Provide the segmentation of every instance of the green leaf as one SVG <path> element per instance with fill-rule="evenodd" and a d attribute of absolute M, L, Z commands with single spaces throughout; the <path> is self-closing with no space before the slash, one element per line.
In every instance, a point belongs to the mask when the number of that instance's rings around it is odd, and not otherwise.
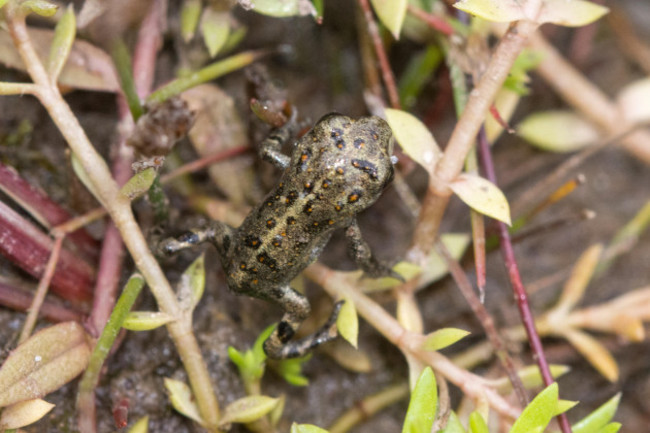
<path fill-rule="evenodd" d="M 523 49 L 515 61 L 511 69 L 509 74 L 504 83 L 504 88 L 512 91 L 521 96 L 529 94 L 529 90 L 527 84 L 530 80 L 527 72 L 537 67 L 543 59 L 542 53 L 528 49 Z M 509 117 L 504 117 L 505 121 L 509 120 Z"/>
<path fill-rule="evenodd" d="M 285 406 L 286 402 L 286 397 L 284 393 L 278 397 L 278 402 L 274 409 L 269 413 L 269 421 L 272 427 L 276 427 L 279 422 L 284 411 Z"/>
<path fill-rule="evenodd" d="M 188 42 L 193 38 L 197 28 L 202 9 L 202 4 L 201 0 L 185 0 L 183 4 L 180 16 L 180 24 L 181 34 L 184 41 Z"/>
<path fill-rule="evenodd" d="M 137 421 L 133 425 L 129 430 L 128 433 L 148 433 L 148 428 L 149 416 L 144 416 Z"/>
<path fill-rule="evenodd" d="M 73 5 L 69 4 L 65 12 L 57 24 L 55 29 L 54 36 L 50 50 L 47 70 L 49 76 L 53 82 L 56 82 L 69 56 L 76 34 L 76 20 Z"/>
<path fill-rule="evenodd" d="M 559 399 L 558 402 L 554 416 L 555 416 L 559 415 L 568 411 L 574 407 L 578 404 L 578 401 L 574 401 Z"/>
<path fill-rule="evenodd" d="M 71 152 L 71 163 L 73 170 L 78 178 L 100 203 L 102 203 L 101 196 L 97 193 L 91 180 L 86 171 L 74 152 Z"/>
<path fill-rule="evenodd" d="M 460 421 L 458 417 L 454 411 L 451 411 L 450 415 L 448 419 L 447 424 L 444 429 L 440 430 L 439 433 L 467 433 Z"/>
<path fill-rule="evenodd" d="M 200 424 L 200 425 L 205 426 L 205 422 L 203 421 L 191 390 L 189 386 L 183 382 L 168 378 L 164 378 L 164 384 L 169 393 L 170 400 L 172 405 L 176 411 Z"/>
<path fill-rule="evenodd" d="M 247 3 L 251 4 L 251 9 L 256 12 L 265 15 L 276 17 L 281 17 L 298 16 L 311 15 L 316 16 L 317 12 L 313 4 L 308 0 L 249 0 Z"/>
<path fill-rule="evenodd" d="M 193 310 L 200 300 L 204 292 L 205 284 L 205 255 L 203 252 L 183 273 L 178 284 L 178 295 L 179 302 L 182 308 L 188 310 Z"/>
<path fill-rule="evenodd" d="M 233 423 L 249 423 L 257 420 L 269 413 L 277 406 L 279 399 L 261 395 L 252 395 L 237 400 L 233 402 L 226 407 L 222 416 L 219 422 L 221 426 L 226 426 Z"/>
<path fill-rule="evenodd" d="M 417 163 L 423 167 L 431 174 L 434 170 L 435 166 L 441 155 L 440 149 L 430 131 L 421 121 L 411 114 L 401 110 L 391 109 L 385 109 L 386 119 L 390 126 L 396 139 L 406 154 Z"/>
<path fill-rule="evenodd" d="M 538 365 L 532 365 L 522 369 L 517 372 L 525 388 L 528 389 L 534 388 L 543 385 L 543 380 L 540 373 Z M 555 380 L 569 371 L 570 367 L 563 365 L 550 364 L 549 368 L 550 368 L 551 375 Z"/>
<path fill-rule="evenodd" d="M 400 101 L 405 108 L 413 107 L 426 83 L 430 81 L 434 72 L 441 63 L 443 56 L 441 49 L 436 45 L 430 44 L 422 52 L 411 57 L 405 69 L 400 78 L 398 87 L 399 91 Z"/>
<path fill-rule="evenodd" d="M 373 8 L 382 24 L 390 31 L 395 39 L 399 39 L 400 32 L 405 18 L 408 4 L 408 0 L 370 0 Z"/>
<path fill-rule="evenodd" d="M 505 196 L 498 187 L 491 182 L 479 176 L 467 173 L 461 173 L 449 186 L 456 195 L 470 207 L 478 212 L 503 222 L 511 226 L 509 205 Z"/>
<path fill-rule="evenodd" d="M 458 0 L 453 6 L 458 9 L 489 21 L 500 22 L 512 22 L 526 18 L 523 8 L 518 0 Z"/>
<path fill-rule="evenodd" d="M 422 349 L 430 351 L 437 351 L 453 344 L 470 334 L 470 332 L 462 329 L 454 328 L 443 328 L 428 334 L 423 344 Z"/>
<path fill-rule="evenodd" d="M 303 375 L 302 368 L 303 364 L 310 360 L 312 355 L 310 354 L 299 358 L 288 359 L 282 360 L 275 364 L 274 370 L 286 381 L 293 386 L 299 386 L 297 387 L 307 386 L 309 382 L 308 378 Z"/>
<path fill-rule="evenodd" d="M 0 0 L 0 8 L 2 8 L 7 2 L 7 0 Z"/>
<path fill-rule="evenodd" d="M 583 26 L 591 23 L 599 19 L 610 11 L 607 7 L 599 5 L 589 1 L 581 0 L 544 0 L 542 8 L 538 18 L 539 24 L 547 23 L 551 23 L 562 26 L 577 27 Z"/>
<path fill-rule="evenodd" d="M 575 433 L 587 433 L 596 432 L 605 427 L 613 418 L 618 408 L 622 394 L 620 392 L 613 397 L 590 414 L 572 426 L 572 431 Z"/>
<path fill-rule="evenodd" d="M 469 433 L 489 433 L 488 427 L 485 420 L 483 418 L 480 413 L 475 411 L 470 414 L 469 421 Z"/>
<path fill-rule="evenodd" d="M 0 430 L 17 429 L 34 423 L 39 420 L 55 407 L 55 405 L 41 399 L 33 399 L 16 403 L 3 409 L 0 415 Z"/>
<path fill-rule="evenodd" d="M 153 183 L 157 175 L 156 171 L 152 166 L 131 177 L 123 186 L 120 191 L 121 194 L 130 200 L 132 200 L 142 195 L 147 192 Z"/>
<path fill-rule="evenodd" d="M 421 374 L 413 391 L 411 397 L 403 426 L 402 433 L 430 433 L 437 409 L 437 387 L 434 373 L 430 367 L 426 367 Z"/>
<path fill-rule="evenodd" d="M 213 8 L 206 8 L 201 19 L 201 30 L 204 42 L 207 48 L 211 58 L 216 56 L 220 52 L 227 40 L 230 33 L 230 15 L 228 11 L 218 11 Z"/>
<path fill-rule="evenodd" d="M 87 367 L 90 354 L 86 333 L 81 325 L 75 322 L 64 322 L 43 329 L 33 335 L 11 352 L 0 369 L 0 408 L 23 401 L 41 397 L 59 388 L 81 373 Z"/>
<path fill-rule="evenodd" d="M 29 12 L 33 12 L 39 15 L 46 17 L 51 17 L 56 13 L 58 9 L 57 5 L 53 4 L 46 0 L 26 0 L 19 5 L 25 11 Z"/>
<path fill-rule="evenodd" d="M 346 297 L 342 306 L 336 322 L 337 329 L 339 334 L 343 338 L 356 348 L 358 347 L 358 317 L 354 303 L 351 299 Z"/>
<path fill-rule="evenodd" d="M 596 432 L 599 433 L 616 433 L 621 429 L 622 425 L 621 423 L 611 423 Z"/>
<path fill-rule="evenodd" d="M 539 393 L 524 410 L 511 429 L 509 433 L 529 433 L 535 431 L 543 431 L 555 414 L 558 403 L 558 385 L 554 382 Z"/>
<path fill-rule="evenodd" d="M 308 424 L 298 424 L 294 422 L 291 427 L 290 433 L 328 433 L 328 431 L 314 425 Z"/>
<path fill-rule="evenodd" d="M 560 110 L 552 110 L 532 114 L 525 118 L 517 127 L 518 134 L 533 145 L 543 150 L 562 153 L 576 151 L 592 144 L 599 138 L 600 132 L 588 121 L 572 111 Z"/>
<path fill-rule="evenodd" d="M 132 331 L 145 331 L 152 330 L 171 322 L 175 320 L 173 316 L 163 312 L 135 311 L 131 311 L 127 316 L 122 325 L 123 328 Z"/>

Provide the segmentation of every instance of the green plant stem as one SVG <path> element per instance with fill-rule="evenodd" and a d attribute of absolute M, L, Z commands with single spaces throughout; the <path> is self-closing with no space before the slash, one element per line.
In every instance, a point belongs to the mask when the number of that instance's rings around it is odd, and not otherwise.
<path fill-rule="evenodd" d="M 143 275 L 156 299 L 161 311 L 176 317 L 181 317 L 180 307 L 171 286 L 149 248 L 132 212 L 129 200 L 121 194 L 105 162 L 93 147 L 74 114 L 62 97 L 57 87 L 51 84 L 48 76 L 29 38 L 24 17 L 12 1 L 5 8 L 8 29 L 30 76 L 38 88 L 35 94 L 43 105 L 88 174 L 100 201 L 106 205 L 107 210 L 121 234 L 136 266 Z M 208 371 L 202 358 L 198 344 L 192 331 L 191 322 L 187 320 L 179 320 L 168 325 L 168 331 L 177 348 L 188 375 L 192 389 L 202 416 L 210 430 L 218 431 L 219 409 Z"/>
<path fill-rule="evenodd" d="M 137 92 L 132 72 L 133 70 L 129 53 L 123 40 L 117 38 L 113 43 L 111 51 L 111 55 L 121 82 L 121 88 L 134 121 L 135 123 L 144 112 L 144 110 Z"/>
<path fill-rule="evenodd" d="M 78 426 L 79 430 L 83 432 L 90 432 L 96 430 L 94 415 L 95 411 L 94 398 L 94 390 L 99 381 L 101 369 L 121 329 L 122 325 L 144 285 L 144 280 L 141 275 L 136 274 L 129 279 L 111 314 L 109 319 L 91 354 L 88 366 L 81 379 L 77 399 L 77 406 L 84 409 L 79 411 L 80 416 Z"/>
<path fill-rule="evenodd" d="M 261 57 L 270 53 L 265 50 L 258 50 L 256 51 L 249 51 L 234 55 L 225 59 L 216 62 L 184 77 L 178 78 L 168 83 L 150 94 L 147 99 L 148 102 L 163 102 L 172 96 L 177 95 L 190 88 L 194 87 L 199 84 L 207 82 L 224 75 L 247 66 Z"/>

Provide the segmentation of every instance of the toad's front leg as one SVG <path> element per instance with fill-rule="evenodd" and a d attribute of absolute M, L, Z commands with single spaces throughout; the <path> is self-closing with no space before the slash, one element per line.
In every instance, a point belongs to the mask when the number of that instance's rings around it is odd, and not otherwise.
<path fill-rule="evenodd" d="M 282 359 L 300 357 L 305 355 L 312 349 L 337 337 L 336 322 L 343 301 L 337 302 L 329 319 L 320 329 L 311 335 L 297 341 L 290 341 L 304 320 L 309 316 L 311 308 L 307 298 L 287 285 L 270 290 L 264 294 L 264 299 L 275 302 L 283 308 L 284 314 L 281 320 L 264 344 L 263 348 L 268 357 L 272 359 Z"/>
<path fill-rule="evenodd" d="M 403 277 L 394 271 L 388 266 L 376 259 L 369 246 L 362 236 L 360 229 L 355 219 L 347 228 L 345 233 L 348 243 L 348 253 L 364 273 L 364 275 L 374 278 L 387 277 L 392 277 L 404 282 Z"/>
<path fill-rule="evenodd" d="M 235 229 L 225 223 L 218 221 L 211 221 L 206 227 L 185 233 L 177 238 L 169 238 L 162 241 L 158 246 L 158 251 L 164 256 L 170 256 L 180 251 L 200 244 L 207 241 L 212 243 L 216 248 L 222 258 L 227 257 L 232 246 Z"/>

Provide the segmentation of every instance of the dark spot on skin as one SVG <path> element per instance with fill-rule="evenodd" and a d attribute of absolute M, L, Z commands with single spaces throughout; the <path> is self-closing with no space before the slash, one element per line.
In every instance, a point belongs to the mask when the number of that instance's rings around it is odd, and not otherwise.
<path fill-rule="evenodd" d="M 376 180 L 378 176 L 377 175 L 377 170 L 376 166 L 372 163 L 366 160 L 356 159 L 352 159 L 352 166 L 357 169 L 361 170 L 369 175 L 371 179 Z"/>
<path fill-rule="evenodd" d="M 379 136 L 376 132 L 374 132 L 372 133 L 372 137 L 374 140 L 378 140 Z"/>
<path fill-rule="evenodd" d="M 239 267 L 241 270 L 245 270 L 247 266 L 246 265 L 244 262 L 242 262 Z"/>
<path fill-rule="evenodd" d="M 332 128 L 331 133 L 331 137 L 334 138 L 340 137 L 343 133 L 343 132 L 341 129 L 337 128 Z"/>
<path fill-rule="evenodd" d="M 247 235 L 244 240 L 244 244 L 248 247 L 250 248 L 257 249 L 262 245 L 262 241 L 258 236 L 252 235 Z"/>
<path fill-rule="evenodd" d="M 325 198 L 324 194 L 321 193 L 320 192 L 316 198 L 319 200 L 324 200 Z"/>
<path fill-rule="evenodd" d="M 343 209 L 343 205 L 341 203 L 337 203 L 334 208 L 335 208 L 336 211 L 339 212 Z"/>
<path fill-rule="evenodd" d="M 289 206 L 290 206 L 295 202 L 298 197 L 298 195 L 296 191 L 290 191 L 287 195 L 285 201 L 285 203 Z"/>
<path fill-rule="evenodd" d="M 281 247 L 283 242 L 283 237 L 278 235 L 273 238 L 272 245 L 275 247 Z"/>
<path fill-rule="evenodd" d="M 335 221 L 331 219 L 329 220 L 328 221 L 328 225 L 332 225 L 336 222 Z"/>
<path fill-rule="evenodd" d="M 257 255 L 257 260 L 258 262 L 263 264 L 269 268 L 272 269 L 276 269 L 277 265 L 277 261 L 269 256 L 267 253 L 262 253 Z"/>
<path fill-rule="evenodd" d="M 304 191 L 307 193 L 311 192 L 313 188 L 313 183 L 311 182 L 305 182 L 304 185 Z"/>
<path fill-rule="evenodd" d="M 360 149 L 361 149 L 365 146 L 365 142 L 363 139 L 359 138 L 354 140 L 354 144 L 355 148 Z"/>
<path fill-rule="evenodd" d="M 348 202 L 350 203 L 354 203 L 358 201 L 362 194 L 361 190 L 357 190 L 359 189 L 355 190 L 348 196 Z"/>
<path fill-rule="evenodd" d="M 303 212 L 307 214 L 310 214 L 313 210 L 313 204 L 314 204 L 312 200 L 309 200 L 305 205 L 303 208 Z"/>
<path fill-rule="evenodd" d="M 285 343 L 289 341 L 294 336 L 295 332 L 289 323 L 285 322 L 286 321 L 281 321 L 278 325 L 277 329 L 278 333 L 278 337 L 282 343 Z"/>
<path fill-rule="evenodd" d="M 298 172 L 300 172 L 304 171 L 307 167 L 308 162 L 311 157 L 311 152 L 308 148 L 302 152 L 302 153 L 300 157 L 300 163 L 298 167 L 297 168 Z"/>
<path fill-rule="evenodd" d="M 346 172 L 345 171 L 342 167 L 338 167 L 336 170 L 336 173 L 340 175 L 342 175 Z"/>
<path fill-rule="evenodd" d="M 344 150 L 345 148 L 345 142 L 341 139 L 337 139 L 335 142 L 336 147 L 340 150 Z"/>
<path fill-rule="evenodd" d="M 288 217 L 286 220 L 287 225 L 292 225 L 296 223 L 296 218 L 294 217 Z"/>
<path fill-rule="evenodd" d="M 322 188 L 326 189 L 330 186 L 331 182 L 332 181 L 328 179 L 324 179 L 326 180 L 323 180 L 322 184 Z"/>
<path fill-rule="evenodd" d="M 274 203 L 273 199 L 267 199 L 264 204 L 267 207 L 272 207 Z"/>

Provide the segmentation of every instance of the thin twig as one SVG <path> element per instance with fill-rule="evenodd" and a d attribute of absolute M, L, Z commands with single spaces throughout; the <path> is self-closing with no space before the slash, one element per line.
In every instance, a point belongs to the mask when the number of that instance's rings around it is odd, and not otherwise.
<path fill-rule="evenodd" d="M 54 243 L 52 250 L 43 275 L 40 280 L 27 316 L 18 341 L 18 345 L 26 340 L 31 334 L 35 326 L 41 306 L 43 303 L 58 262 L 60 253 L 62 247 L 63 237 L 56 237 Z"/>

